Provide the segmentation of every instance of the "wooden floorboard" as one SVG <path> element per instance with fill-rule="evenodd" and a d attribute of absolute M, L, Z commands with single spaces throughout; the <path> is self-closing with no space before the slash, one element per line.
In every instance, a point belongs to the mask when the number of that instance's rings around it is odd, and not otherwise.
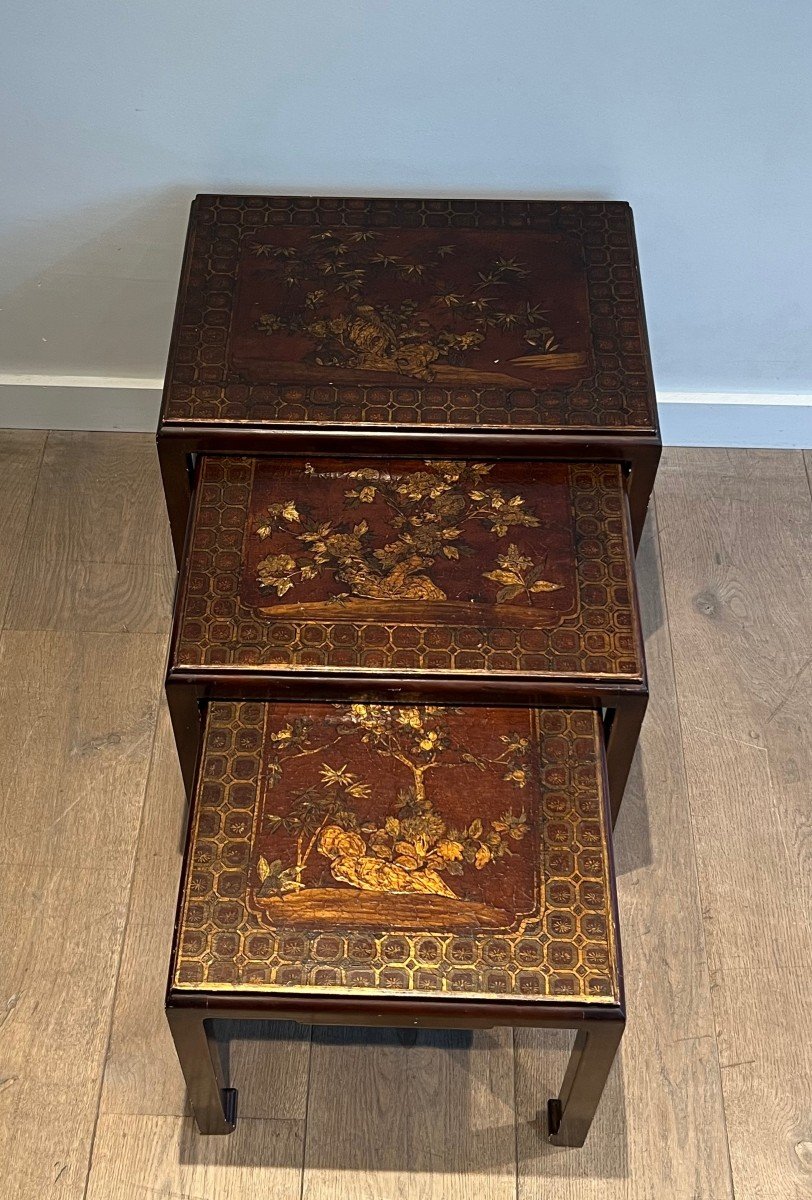
<path fill-rule="evenodd" d="M 70 629 L 89 632 L 167 632 L 170 617 L 174 577 L 154 440 L 144 435 L 59 432 L 49 434 L 6 614 L 6 627 L 14 629 Z"/>
<path fill-rule="evenodd" d="M 24 536 L 47 437 L 46 431 L 2 430 L 0 434 L 0 629 L 2 626 L 20 549 Z"/>
<path fill-rule="evenodd" d="M 637 560 L 651 700 L 616 831 L 616 860 L 628 1017 L 622 1048 L 587 1143 L 580 1151 L 547 1146 L 538 1114 L 547 1097 L 558 1093 L 572 1037 L 517 1030 L 517 1111 L 519 1135 L 519 1198 L 529 1200 L 548 1195 L 573 1200 L 637 1200 L 666 1197 L 670 1200 L 721 1200 L 732 1196 L 723 1115 L 719 1063 L 711 1006 L 667 622 L 664 606 L 654 513 L 649 516 Z"/>
<path fill-rule="evenodd" d="M 301 1030 L 270 1023 L 231 1051 L 242 1116 L 234 1137 L 202 1138 L 195 1131 L 161 1009 L 185 818 L 182 791 L 160 687 L 174 573 L 151 439 L 130 435 L 0 434 L 0 592 L 7 628 L 0 638 L 0 905 L 6 919 L 0 935 L 0 1154 L 4 1198 L 220 1200 L 422 1197 L 600 1200 L 797 1200 L 812 1194 L 812 1041 L 806 984 L 811 959 L 809 883 L 812 878 L 810 556 L 812 500 L 802 454 L 697 450 L 666 453 L 656 493 L 659 531 L 651 519 L 641 551 L 640 571 L 652 700 L 616 839 L 629 1017 L 622 1052 L 588 1143 L 581 1151 L 548 1148 L 538 1116 L 561 1080 L 569 1035 L 422 1032 L 414 1046 L 393 1031 Z"/>
<path fill-rule="evenodd" d="M 461 1200 L 476 1196 L 482 1200 L 514 1200 L 516 1193 L 516 1149 L 513 1096 L 513 1052 L 511 1030 L 463 1031 L 420 1031 L 414 1045 L 406 1045 L 395 1030 L 324 1028 L 314 1029 L 305 1155 L 304 1200 L 376 1200 L 383 1195 L 413 1200 Z"/>
<path fill-rule="evenodd" d="M 108 1115 L 100 1117 L 86 1200 L 299 1200 L 301 1189 L 301 1163 L 303 1130 L 302 1121 L 243 1120 L 229 1137 L 200 1137 L 190 1118 L 158 1116 Z"/>
<path fill-rule="evenodd" d="M 812 505 L 802 454 L 789 452 L 682 450 L 666 453 L 657 488 L 666 593 L 723 1088 L 726 1121 L 736 1200 L 792 1200 L 812 1194 L 812 1019 L 806 993 L 812 956 L 812 731 L 809 724 L 812 705 Z"/>
<path fill-rule="evenodd" d="M 140 819 L 154 734 L 165 648 L 165 621 L 132 621 L 141 568 L 151 562 L 166 580 L 165 533 L 157 522 L 159 507 L 146 493 L 154 456 L 143 438 L 54 434 L 22 441 L 24 468 L 14 468 L 20 488 L 17 518 L 8 526 L 16 542 L 0 561 L 7 571 L 0 586 L 10 597 L 0 647 L 0 811 L 3 833 L 0 850 L 3 926 L 0 960 L 0 1055 L 4 1085 L 0 1090 L 0 1160 L 4 1163 L 2 1195 L 27 1200 L 34 1196 L 82 1197 L 85 1192 L 126 921 Z M 117 563 L 132 581 L 106 590 L 101 570 L 94 600 L 77 583 L 103 563 Z M 76 620 L 82 606 L 105 617 L 98 621 Z"/>
<path fill-rule="evenodd" d="M 0 1064 L 0 1155 L 3 1197 L 25 1200 L 42 1196 L 83 1196 L 129 897 L 131 875 L 158 698 L 156 684 L 163 657 L 162 637 L 150 636 L 4 632 L 0 637 L 0 744 L 3 748 L 0 800 L 3 835 L 0 844 Z"/>

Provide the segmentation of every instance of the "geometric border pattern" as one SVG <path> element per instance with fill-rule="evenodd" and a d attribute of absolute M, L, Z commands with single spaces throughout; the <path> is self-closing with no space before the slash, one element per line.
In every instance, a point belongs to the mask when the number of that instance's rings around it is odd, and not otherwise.
<path fill-rule="evenodd" d="M 209 704 L 201 765 L 191 815 L 191 837 L 173 956 L 172 987 L 180 992 L 214 991 L 262 995 L 287 993 L 410 995 L 587 1002 L 619 1001 L 619 951 L 611 895 L 608 831 L 603 792 L 600 714 L 589 710 L 535 709 L 538 791 L 527 809 L 539 825 L 542 866 L 538 917 L 524 923 L 514 935 L 487 929 L 472 933 L 349 931 L 270 928 L 248 907 L 249 865 L 258 803 L 267 705 L 255 702 Z"/>
<path fill-rule="evenodd" d="M 267 470 L 273 459 L 203 457 L 200 470 L 193 527 L 181 581 L 177 637 L 171 660 L 171 669 L 234 667 L 251 672 L 264 670 L 327 673 L 351 669 L 370 676 L 386 671 L 408 676 L 455 674 L 637 680 L 642 676 L 642 654 L 632 601 L 634 581 L 621 508 L 625 501 L 620 469 L 616 464 L 571 464 L 568 468 L 574 517 L 575 569 L 578 597 L 574 615 L 557 618 L 542 628 L 500 628 L 489 630 L 452 620 L 438 624 L 402 623 L 347 618 L 326 620 L 263 617 L 239 599 L 244 542 L 255 466 L 261 461 Z"/>
<path fill-rule="evenodd" d="M 657 428 L 630 207 L 626 203 L 504 200 L 435 200 L 220 196 L 198 196 L 190 220 L 186 259 L 160 423 L 290 426 L 306 427 L 360 425 L 376 428 L 500 429 L 527 432 L 557 429 L 655 433 Z M 282 227 L 529 229 L 560 234 L 577 243 L 583 257 L 589 304 L 592 375 L 575 384 L 542 388 L 493 386 L 390 386 L 364 383 L 362 378 L 352 384 L 251 383 L 229 364 L 228 339 L 236 293 L 238 264 L 244 249 L 266 229 Z"/>

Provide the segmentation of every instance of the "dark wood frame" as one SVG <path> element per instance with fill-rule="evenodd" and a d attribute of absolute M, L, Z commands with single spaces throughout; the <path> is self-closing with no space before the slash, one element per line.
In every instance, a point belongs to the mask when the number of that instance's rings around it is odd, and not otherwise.
<path fill-rule="evenodd" d="M 637 549 L 661 452 L 661 441 L 640 271 L 631 210 L 629 210 L 631 263 L 636 283 L 637 317 L 645 359 L 646 383 L 651 399 L 651 427 L 536 427 L 531 430 L 496 428 L 395 426 L 390 428 L 368 424 L 350 426 L 337 424 L 266 425 L 216 420 L 185 423 L 165 418 L 182 320 L 196 224 L 196 205 L 213 197 L 199 196 L 193 203 L 185 244 L 168 358 L 168 368 L 157 441 L 176 558 L 180 564 L 196 454 L 219 454 L 339 456 L 344 454 L 413 457 L 511 457 L 623 462 L 626 471 L 634 545 Z M 468 200 L 464 204 L 520 207 L 539 203 L 526 200 L 500 202 Z M 314 205 L 312 197 L 287 197 L 287 203 Z M 413 203 L 406 198 L 384 198 L 384 202 Z M 376 200 L 353 199 L 353 203 L 376 204 Z"/>
<path fill-rule="evenodd" d="M 559 1094 L 546 1102 L 547 1138 L 553 1144 L 578 1148 L 584 1144 L 623 1035 L 626 1018 L 615 867 L 611 834 L 607 766 L 603 764 L 603 798 L 610 907 L 615 933 L 617 997 L 610 1002 L 438 998 L 356 994 L 324 995 L 284 992 L 260 996 L 234 991 L 185 990 L 173 987 L 186 876 L 192 868 L 191 853 L 194 811 L 190 808 L 187 824 L 183 874 L 180 884 L 165 1009 L 198 1129 L 204 1134 L 225 1135 L 236 1127 L 238 1091 L 230 1085 L 228 1055 L 214 1028 L 214 1022 L 279 1020 L 310 1024 L 331 1024 L 405 1028 L 489 1028 L 497 1026 L 575 1029 L 575 1040 Z M 197 786 L 197 767 L 192 781 L 192 796 Z"/>
<path fill-rule="evenodd" d="M 603 682 L 599 679 L 538 678 L 515 676 L 464 675 L 444 676 L 426 672 L 422 677 L 378 673 L 373 677 L 349 669 L 333 674 L 265 669 L 242 670 L 238 667 L 173 668 L 173 652 L 179 636 L 180 608 L 176 600 L 169 650 L 165 690 L 187 796 L 191 797 L 196 763 L 203 733 L 203 705 L 209 700 L 243 701 L 247 700 L 374 701 L 450 702 L 460 704 L 511 704 L 602 709 L 612 826 L 616 822 L 648 703 L 648 686 L 642 642 L 642 627 L 636 588 L 630 589 L 634 625 L 641 638 L 641 675 L 639 680 Z M 190 538 L 192 519 L 192 477 L 187 471 L 188 491 L 185 542 Z M 631 513 L 629 504 L 623 506 L 626 544 L 631 544 Z"/>
<path fill-rule="evenodd" d="M 500 684 L 480 678 L 469 682 L 465 691 L 465 680 L 449 680 L 439 684 L 426 680 L 376 677 L 374 695 L 363 690 L 350 674 L 309 681 L 294 672 L 279 676 L 267 671 L 253 676 L 223 670 L 216 672 L 171 672 L 166 681 L 166 695 L 187 796 L 191 797 L 197 760 L 203 734 L 204 704 L 210 700 L 244 701 L 297 699 L 318 701 L 349 700 L 361 702 L 389 697 L 391 702 L 430 702 L 530 704 L 545 707 L 604 709 L 603 723 L 612 827 L 616 822 L 647 705 L 648 691 L 646 684 L 607 689 L 595 684 L 546 680 L 542 689 L 537 682 L 520 680 Z M 471 694 L 472 681 L 477 691 L 474 700 Z"/>
<path fill-rule="evenodd" d="M 333 1000 L 308 996 L 270 998 L 259 1004 L 240 997 L 214 993 L 189 994 L 170 990 L 166 1002 L 166 1013 L 198 1129 L 204 1134 L 229 1134 L 235 1129 L 237 1114 L 237 1089 L 230 1086 L 227 1057 L 212 1025 L 219 1021 L 289 1020 L 307 1024 L 330 1024 L 418 1028 L 485 1028 L 501 1025 L 576 1030 L 576 1037 L 559 1095 L 546 1101 L 548 1140 L 557 1145 L 579 1147 L 584 1144 L 624 1031 L 626 1014 L 622 1005 L 546 1003 L 532 1007 L 516 1002 L 472 1002 L 351 997 Z"/>
<path fill-rule="evenodd" d="M 618 989 L 611 1001 L 428 998 L 363 994 L 331 995 L 201 990 L 174 988 L 174 952 L 165 1007 L 198 1126 L 203 1133 L 229 1133 L 235 1128 L 238 1092 L 229 1085 L 228 1068 L 213 1026 L 218 1021 L 283 1019 L 306 1022 L 409 1027 L 487 1027 L 499 1025 L 576 1029 L 575 1043 L 559 1095 L 546 1103 L 548 1140 L 561 1145 L 583 1145 L 624 1031 L 625 1013 L 620 946 L 617 942 Z M 157 446 L 176 559 L 180 566 L 191 511 L 197 458 L 201 455 L 435 457 L 611 462 L 623 465 L 628 506 L 626 520 L 627 546 L 638 547 L 662 447 L 655 406 L 652 402 L 652 422 L 644 427 L 468 428 L 300 423 L 292 425 L 160 419 Z M 468 704 L 521 703 L 602 710 L 605 754 L 604 804 L 614 826 L 646 707 L 648 693 L 644 662 L 639 677 L 612 682 L 584 678 L 463 675 L 410 677 L 396 674 L 325 673 L 224 668 L 173 668 L 171 654 L 177 638 L 179 616 L 177 604 L 165 688 L 187 792 L 192 799 L 206 703 L 210 700 L 328 700 L 449 701 Z M 174 359 L 191 243 L 188 238 L 170 351 L 170 375 Z M 646 360 L 647 383 L 653 402 L 654 390 L 641 297 L 639 319 Z M 607 833 L 612 914 L 617 930 L 617 901 L 611 842 Z M 632 259 L 639 293 L 637 258 L 632 239 Z M 183 878 L 191 866 L 188 840 Z M 636 594 L 633 615 L 640 630 Z"/>
<path fill-rule="evenodd" d="M 660 435 L 626 434 L 609 437 L 574 431 L 530 436 L 505 433 L 460 434 L 454 431 L 406 431 L 386 434 L 358 428 L 351 442 L 340 429 L 312 431 L 304 429 L 270 430 L 255 426 L 163 426 L 156 440 L 177 565 L 181 562 L 194 485 L 195 460 L 198 455 L 337 456 L 350 453 L 354 456 L 509 458 L 623 463 L 630 511 L 633 545 L 637 550 L 661 454 Z"/>

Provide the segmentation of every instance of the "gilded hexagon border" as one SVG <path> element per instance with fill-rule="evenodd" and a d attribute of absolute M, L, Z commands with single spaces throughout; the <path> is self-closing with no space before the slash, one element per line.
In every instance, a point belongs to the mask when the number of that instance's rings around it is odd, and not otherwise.
<path fill-rule="evenodd" d="M 423 423 L 423 427 L 462 429 L 457 411 L 476 413 L 470 428 L 520 431 L 561 429 L 656 433 L 657 427 L 631 214 L 628 204 L 608 201 L 436 200 L 221 196 L 200 196 L 193 210 L 161 422 L 187 425 L 208 422 L 228 424 L 328 426 L 356 425 L 389 428 L 414 426 L 414 408 L 443 409 L 448 420 Z M 584 255 L 589 303 L 593 375 L 576 385 L 542 388 L 394 386 L 357 382 L 351 385 L 252 384 L 228 366 L 228 333 L 236 293 L 237 269 L 244 241 L 253 242 L 263 230 L 284 225 L 359 228 L 523 228 L 566 235 L 578 243 Z M 330 414 L 329 421 L 313 415 L 321 411 Z"/>
<path fill-rule="evenodd" d="M 534 798 L 543 862 L 539 917 L 524 921 L 515 933 L 485 930 L 478 934 L 439 934 L 435 931 L 385 933 L 269 928 L 248 905 L 248 876 L 262 759 L 265 707 L 261 702 L 216 702 L 209 704 L 201 765 L 191 815 L 191 832 L 173 955 L 172 987 L 181 992 L 212 991 L 252 994 L 283 992 L 339 994 L 432 995 L 477 999 L 494 998 L 605 1003 L 620 1000 L 618 937 L 613 909 L 607 811 L 603 792 L 602 739 L 599 714 L 589 710 L 536 709 L 534 722 L 539 760 L 540 795 Z"/>

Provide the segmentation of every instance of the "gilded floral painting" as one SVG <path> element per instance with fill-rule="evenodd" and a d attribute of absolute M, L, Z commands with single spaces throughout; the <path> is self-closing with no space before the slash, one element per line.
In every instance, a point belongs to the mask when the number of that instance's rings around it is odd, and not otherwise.
<path fill-rule="evenodd" d="M 251 882 L 254 906 L 270 923 L 384 925 L 388 928 L 509 928 L 520 918 L 538 912 L 540 858 L 534 809 L 539 767 L 532 711 L 519 709 L 490 710 L 486 726 L 476 710 L 431 706 L 356 704 L 287 707 L 284 718 L 270 706 L 265 736 L 264 773 L 252 849 Z"/>
<path fill-rule="evenodd" d="M 287 229 L 265 232 L 247 246 L 240 265 L 240 283 L 231 335 L 231 361 L 252 379 L 337 382 L 362 378 L 367 382 L 484 383 L 547 386 L 562 381 L 570 384 L 588 368 L 589 328 L 585 273 L 579 248 L 562 237 L 530 231 L 442 229 Z"/>
<path fill-rule="evenodd" d="M 423 618 L 432 610 L 462 619 L 533 627 L 550 615 L 570 610 L 574 600 L 572 522 L 566 499 L 566 467 L 551 466 L 541 487 L 524 465 L 452 461 L 352 463 L 317 460 L 297 464 L 288 459 L 278 466 L 261 464 L 256 475 L 246 547 L 244 599 L 269 615 L 299 614 L 317 605 L 322 616 L 348 617 L 390 612 L 405 620 Z"/>

